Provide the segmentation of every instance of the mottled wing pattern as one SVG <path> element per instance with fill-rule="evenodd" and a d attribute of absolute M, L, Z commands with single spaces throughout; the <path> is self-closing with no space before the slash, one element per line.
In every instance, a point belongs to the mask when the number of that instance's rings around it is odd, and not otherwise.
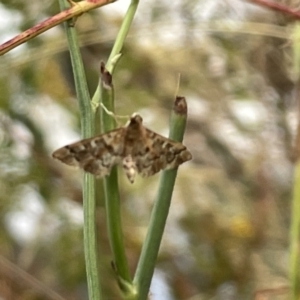
<path fill-rule="evenodd" d="M 166 169 L 172 169 L 177 167 L 181 164 L 187 161 L 192 159 L 191 153 L 187 150 L 185 146 L 179 142 L 176 142 L 162 136 L 146 128 L 145 129 L 145 143 L 140 143 L 136 145 L 133 150 L 132 157 L 135 162 L 138 173 L 143 177 L 147 177 L 153 175 L 161 170 Z"/>
<path fill-rule="evenodd" d="M 124 134 L 125 128 L 118 128 L 107 133 L 90 138 L 68 145 L 57 150 L 52 155 L 53 157 L 71 166 L 77 166 L 98 177 L 102 177 L 109 174 L 114 165 L 122 162 L 123 157 L 122 157 L 124 146 Z"/>
<path fill-rule="evenodd" d="M 110 174 L 111 168 L 115 165 L 121 163 L 126 175 L 132 184 L 137 172 L 143 177 L 147 177 L 153 175 L 161 170 L 175 168 L 192 158 L 191 154 L 182 143 L 173 141 L 158 134 L 146 128 L 142 124 L 142 118 L 138 115 L 133 114 L 127 126 L 116 129 L 104 134 L 91 138 L 82 140 L 76 143 L 60 148 L 53 153 L 53 157 L 71 166 L 77 166 L 94 175 L 101 177 Z"/>

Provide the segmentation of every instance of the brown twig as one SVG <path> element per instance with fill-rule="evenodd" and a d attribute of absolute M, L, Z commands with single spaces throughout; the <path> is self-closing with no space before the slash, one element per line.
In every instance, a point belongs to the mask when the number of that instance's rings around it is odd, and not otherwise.
<path fill-rule="evenodd" d="M 14 48 L 34 37 L 57 25 L 65 21 L 70 19 L 75 18 L 88 11 L 95 8 L 114 2 L 116 0 L 85 0 L 78 2 L 73 2 L 69 0 L 68 2 L 71 4 L 71 7 L 55 15 L 36 25 L 16 36 L 10 40 L 0 45 L 0 56 L 4 54 Z"/>
<path fill-rule="evenodd" d="M 271 9 L 275 11 L 280 12 L 289 16 L 295 19 L 300 19 L 300 12 L 298 11 L 296 11 L 286 6 L 276 3 L 272 1 L 264 0 L 247 0 L 251 3 L 255 4 Z"/>

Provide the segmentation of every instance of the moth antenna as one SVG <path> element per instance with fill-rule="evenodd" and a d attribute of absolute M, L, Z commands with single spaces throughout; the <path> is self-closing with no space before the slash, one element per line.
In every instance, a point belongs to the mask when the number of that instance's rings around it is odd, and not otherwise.
<path fill-rule="evenodd" d="M 118 119 L 127 119 L 127 120 L 131 117 L 128 115 L 118 115 L 107 109 L 103 103 L 101 102 L 100 104 L 102 108 L 106 113 L 107 114 L 111 116 L 115 119 L 116 123 L 119 124 Z"/>

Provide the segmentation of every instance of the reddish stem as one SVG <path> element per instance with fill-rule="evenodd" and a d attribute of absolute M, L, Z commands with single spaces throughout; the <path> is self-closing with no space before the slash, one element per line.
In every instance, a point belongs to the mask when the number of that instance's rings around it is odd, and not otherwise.
<path fill-rule="evenodd" d="M 263 0 L 247 0 L 250 2 L 254 4 L 260 5 L 260 6 L 272 9 L 272 10 L 277 11 L 290 16 L 291 17 L 295 19 L 300 19 L 300 12 L 293 10 L 288 7 L 271 1 Z"/>
<path fill-rule="evenodd" d="M 84 0 L 79 2 L 73 2 L 71 7 L 53 16 L 23 32 L 16 36 L 10 40 L 0 45 L 0 56 L 4 54 L 12 49 L 25 42 L 40 34 L 53 27 L 67 20 L 77 17 L 83 13 L 95 8 L 108 4 L 116 0 Z"/>

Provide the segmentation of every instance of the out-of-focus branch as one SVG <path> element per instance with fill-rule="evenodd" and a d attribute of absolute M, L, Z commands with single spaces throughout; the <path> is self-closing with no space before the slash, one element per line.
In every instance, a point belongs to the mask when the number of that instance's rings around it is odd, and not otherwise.
<path fill-rule="evenodd" d="M 47 286 L 43 283 L 25 271 L 12 262 L 5 258 L 4 256 L 0 255 L 0 267 L 1 273 L 11 280 L 15 283 L 21 284 L 31 289 L 33 293 L 40 295 L 50 300 L 67 300 L 61 296 Z"/>
<path fill-rule="evenodd" d="M 264 0 L 247 0 L 251 3 L 255 4 L 271 9 L 275 11 L 280 12 L 289 16 L 295 19 L 300 19 L 300 11 L 296 11 L 286 6 L 276 3 L 272 1 Z"/>
<path fill-rule="evenodd" d="M 95 8 L 114 2 L 116 0 L 85 0 L 78 2 L 74 2 L 70 0 L 67 2 L 71 3 L 71 7 L 49 18 L 42 22 L 37 24 L 29 29 L 16 36 L 10 40 L 0 45 L 0 55 L 2 55 L 14 48 L 31 39 L 36 36 L 57 25 L 65 21 L 70 19 L 75 18 L 88 11 Z"/>

